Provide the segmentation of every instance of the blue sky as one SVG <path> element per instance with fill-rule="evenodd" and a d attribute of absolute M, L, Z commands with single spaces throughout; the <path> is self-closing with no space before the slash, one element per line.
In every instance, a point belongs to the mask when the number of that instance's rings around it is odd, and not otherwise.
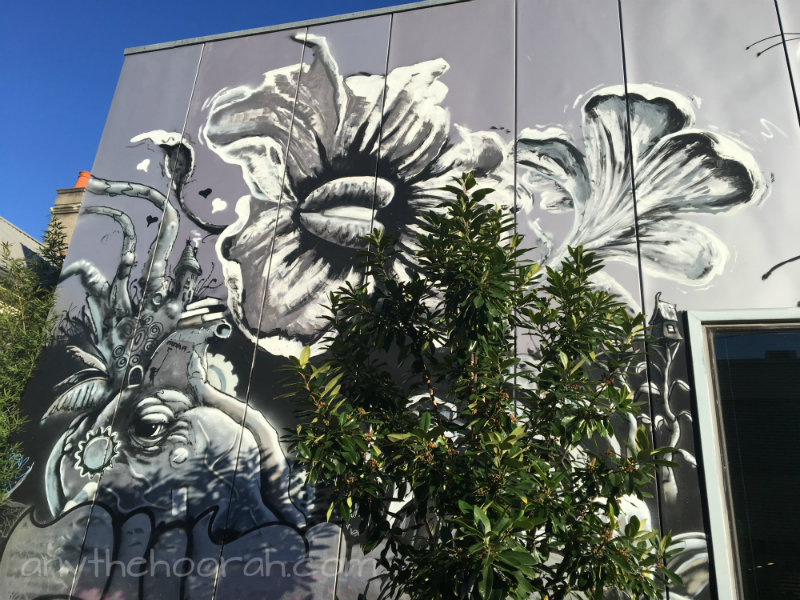
<path fill-rule="evenodd" d="M 57 188 L 72 188 L 79 171 L 91 168 L 122 64 L 124 48 L 304 20 L 401 4 L 403 0 L 291 0 L 284 2 L 273 0 L 227 0 L 220 2 L 205 0 L 84 0 L 79 2 L 66 0 L 18 1 L 5 3 L 0 24 L 0 75 L 3 82 L 0 106 L 4 127 L 0 149 L 0 180 L 3 190 L 0 215 L 35 237 L 46 227 Z"/>

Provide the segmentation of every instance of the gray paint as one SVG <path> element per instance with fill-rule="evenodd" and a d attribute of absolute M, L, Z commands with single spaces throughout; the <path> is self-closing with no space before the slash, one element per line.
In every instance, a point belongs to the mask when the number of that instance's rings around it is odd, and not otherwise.
<path fill-rule="evenodd" d="M 178 205 L 160 145 L 191 147 L 193 169 L 181 189 L 187 212 L 179 211 L 172 250 L 161 264 L 169 282 L 189 241 L 196 246 L 202 284 L 195 294 L 222 311 L 206 323 L 233 326 L 231 337 L 209 337 L 209 326 L 171 316 L 147 367 L 163 359 L 152 380 L 155 402 L 140 404 L 142 390 L 123 388 L 120 412 L 91 412 L 78 436 L 63 457 L 68 482 L 99 482 L 100 503 L 75 495 L 76 507 L 41 529 L 22 511 L 34 505 L 36 521 L 48 523 L 40 480 L 49 454 L 58 458 L 59 438 L 78 411 L 49 418 L 28 449 L 38 467 L 15 495 L 3 532 L 11 539 L 0 560 L 5 594 L 67 593 L 71 589 L 109 589 L 144 598 L 241 598 L 269 587 L 273 595 L 353 596 L 363 583 L 359 551 L 335 524 L 321 524 L 320 502 L 291 475 L 259 467 L 258 455 L 281 459 L 284 450 L 257 435 L 294 424 L 294 406 L 281 399 L 277 371 L 286 355 L 317 339 L 310 300 L 339 281 L 332 270 L 322 278 L 313 268 L 335 255 L 346 265 L 353 226 L 340 212 L 374 205 L 373 218 L 411 240 L 414 218 L 448 176 L 480 166 L 496 192 L 490 199 L 510 209 L 516 203 L 518 228 L 543 256 L 544 230 L 552 237 L 551 256 L 565 240 L 590 240 L 612 261 L 606 271 L 633 306 L 655 312 L 657 292 L 663 292 L 661 310 L 709 309 L 788 306 L 800 299 L 796 276 L 800 260 L 760 279 L 769 267 L 796 254 L 798 126 L 786 57 L 774 50 L 757 57 L 744 47 L 779 30 L 774 3 L 769 0 L 736 4 L 704 2 L 641 3 L 613 1 L 473 0 L 461 2 L 429 2 L 355 15 L 129 50 L 93 171 L 95 177 L 150 186 Z M 725 189 L 714 187 L 711 200 L 655 203 L 643 180 L 636 197 L 642 231 L 656 225 L 676 234 L 701 224 L 714 232 L 702 235 L 730 252 L 728 263 L 703 277 L 703 269 L 669 272 L 670 254 L 654 269 L 639 271 L 635 249 L 648 256 L 647 240 L 635 238 L 631 191 L 600 210 L 608 196 L 580 180 L 582 169 L 597 175 L 612 168 L 624 191 L 629 166 L 606 145 L 583 139 L 590 130 L 613 135 L 617 151 L 632 141 L 634 177 L 651 169 L 654 159 L 638 145 L 643 127 L 658 127 L 659 106 L 681 106 L 695 114 L 694 136 L 730 138 L 726 152 L 712 156 L 713 170 L 747 163 L 750 181 L 763 180 L 769 187 L 758 205 L 743 178 L 735 179 L 740 201 L 724 202 Z M 51 539 L 60 540 L 60 557 L 72 562 L 115 544 L 132 559 L 153 548 L 157 559 L 251 558 L 272 547 L 289 564 L 305 558 L 319 568 L 332 559 L 344 572 L 264 580 L 247 576 L 241 563 L 214 588 L 215 571 L 160 582 L 154 578 L 97 577 L 86 571 L 18 578 L 25 556 L 48 555 Z M 67 263 L 91 262 L 99 281 L 112 281 L 121 259 L 122 227 L 96 211 L 114 207 L 129 216 L 138 243 L 133 278 L 147 274 L 146 251 L 167 219 L 141 198 L 106 194 L 96 181 L 87 197 Z M 674 480 L 661 478 L 658 502 L 630 504 L 635 513 L 683 537 L 687 547 L 674 564 L 687 576 L 687 589 L 673 590 L 672 599 L 710 597 L 698 472 L 685 465 Z M 655 391 L 674 381 L 686 381 L 685 343 L 668 341 L 669 366 L 654 357 L 647 371 L 653 422 L 693 407 L 683 385 L 665 404 Z M 52 385 L 78 371 L 77 354 L 56 346 L 45 358 L 45 374 L 25 399 L 25 410 L 37 421 L 57 395 Z M 573 157 L 573 204 L 560 214 L 542 210 L 555 199 L 538 189 L 554 147 Z M 125 407 L 130 404 L 172 411 L 165 430 L 189 423 L 193 443 L 168 441 L 139 424 Z M 271 121 L 252 126 L 282 90 L 284 129 L 271 152 L 256 145 L 270 142 Z M 80 314 L 88 287 L 72 277 L 61 286 L 58 308 Z M 170 488 L 170 499 L 161 507 L 161 486 L 136 496 L 139 478 L 122 472 L 133 463 Z M 667 165 L 688 148 L 683 125 L 657 137 L 674 142 Z M 106 465 L 85 446 L 116 441 L 123 446 Z M 692 427 L 685 423 L 677 439 L 683 462 L 693 461 Z M 614 118 L 604 124 L 583 112 L 602 98 Z M 283 488 L 305 515 L 296 519 L 278 507 Z M 239 87 L 242 109 L 229 109 L 217 94 Z M 595 228 L 575 228 L 575 208 L 583 202 Z M 360 147 L 355 125 L 379 132 L 375 142 Z M 137 435 L 153 453 L 145 461 L 128 441 Z M 796 9 L 781 2 L 784 31 L 790 31 Z M 344 167 L 319 166 L 319 153 L 344 159 Z M 201 449 L 215 460 L 180 470 Z M 248 275 L 233 280 L 231 247 Z M 247 301 L 251 303 L 247 332 L 235 312 Z M 675 430 L 657 426 L 658 442 L 674 441 Z M 264 220 L 237 218 L 236 203 L 240 204 Z M 543 142 L 556 127 L 571 139 Z M 377 108 L 369 115 L 358 112 L 368 96 Z M 274 215 L 282 226 L 271 256 Z M 215 505 L 222 508 L 219 520 L 200 512 Z M 220 465 L 216 478 L 204 479 L 207 465 Z M 627 244 L 622 261 L 613 248 L 621 238 Z M 689 168 L 683 175 L 697 186 L 699 171 Z M 94 480 L 78 473 L 87 469 L 105 472 Z M 256 423 L 236 417 L 244 408 Z M 601 240 L 593 233 L 614 224 Z M 201 425 L 214 431 L 204 443 Z M 627 134 L 628 109 L 635 130 Z M 235 502 L 229 515 L 226 489 Z M 193 355 L 210 361 L 198 368 Z M 169 355 L 170 342 L 184 349 Z M 414 267 L 410 258 L 396 268 Z"/>
<path fill-rule="evenodd" d="M 800 298 L 797 281 L 789 271 L 777 272 L 764 282 L 760 276 L 775 263 L 798 253 L 794 233 L 779 234 L 772 225 L 775 213 L 786 223 L 800 221 L 800 205 L 792 199 L 798 184 L 796 166 L 800 151 L 800 134 L 785 60 L 780 52 L 771 51 L 758 58 L 745 48 L 760 38 L 778 32 L 774 3 L 770 0 L 743 3 L 735 9 L 708 1 L 699 11 L 696 3 L 682 1 L 646 6 L 640 3 L 623 2 L 623 12 L 629 80 L 633 82 L 655 82 L 683 93 L 693 99 L 698 126 L 733 137 L 753 152 L 769 188 L 768 195 L 760 205 L 750 205 L 719 216 L 692 218 L 699 224 L 710 225 L 732 252 L 725 273 L 704 290 L 677 286 L 660 278 L 646 277 L 644 298 L 652 298 L 659 290 L 686 309 L 766 307 L 792 306 Z"/>

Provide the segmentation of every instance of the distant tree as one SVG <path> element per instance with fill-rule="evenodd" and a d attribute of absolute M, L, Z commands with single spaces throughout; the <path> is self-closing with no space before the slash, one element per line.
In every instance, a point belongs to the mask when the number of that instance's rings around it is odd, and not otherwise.
<path fill-rule="evenodd" d="M 43 244 L 37 257 L 12 259 L 9 244 L 3 243 L 0 252 L 0 262 L 7 274 L 0 279 L 0 504 L 6 501 L 8 492 L 23 473 L 26 462 L 19 445 L 12 440 L 23 428 L 25 421 L 19 410 L 20 402 L 27 383 L 33 373 L 38 355 L 51 338 L 54 326 L 54 317 L 50 314 L 54 303 L 56 286 L 66 250 L 66 239 L 61 225 L 54 217 L 43 235 Z"/>
<path fill-rule="evenodd" d="M 644 331 L 644 316 L 630 314 L 617 298 L 590 285 L 590 277 L 602 268 L 594 255 L 576 247 L 559 267 L 541 274 L 537 265 L 526 260 L 512 218 L 484 200 L 491 190 L 478 188 L 471 174 L 447 188 L 454 195 L 440 210 L 427 215 L 418 239 L 420 270 L 401 280 L 390 267 L 396 253 L 389 238 L 374 231 L 366 257 L 367 280 L 363 286 L 348 285 L 331 296 L 331 336 L 320 359 L 311 359 L 307 348 L 289 369 L 297 376 L 290 393 L 306 405 L 302 423 L 289 437 L 312 482 L 330 487 L 329 519 L 335 511 L 356 533 L 365 553 L 379 548 L 384 577 L 381 597 L 407 596 L 413 600 L 568 598 L 600 598 L 609 592 L 656 598 L 666 581 L 679 579 L 664 566 L 671 552 L 669 536 L 661 537 L 623 508 L 641 504 L 667 449 L 653 449 L 643 426 L 626 443 L 609 443 L 615 422 L 627 423 L 641 412 L 626 381 Z M 519 339 L 534 340 L 535 351 L 521 359 L 516 347 Z"/>

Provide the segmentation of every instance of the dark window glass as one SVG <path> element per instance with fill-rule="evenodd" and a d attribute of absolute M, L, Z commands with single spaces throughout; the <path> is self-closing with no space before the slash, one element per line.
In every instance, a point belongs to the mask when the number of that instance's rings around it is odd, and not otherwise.
<path fill-rule="evenodd" d="M 748 600 L 800 599 L 800 429 L 800 329 L 721 329 L 712 330 L 719 414 L 721 421 L 729 501 L 741 598 Z"/>

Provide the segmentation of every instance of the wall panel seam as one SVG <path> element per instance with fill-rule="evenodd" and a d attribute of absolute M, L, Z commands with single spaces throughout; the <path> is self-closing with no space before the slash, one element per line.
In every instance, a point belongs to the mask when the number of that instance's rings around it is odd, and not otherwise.
<path fill-rule="evenodd" d="M 636 251 L 637 278 L 639 287 L 640 307 L 643 314 L 646 309 L 641 250 L 641 240 L 639 227 L 632 134 L 631 127 L 632 123 L 630 99 L 628 89 L 628 74 L 626 48 L 625 44 L 622 0 L 617 0 L 619 23 L 620 44 L 626 115 L 626 129 L 625 140 L 631 186 L 630 190 L 633 207 L 633 222 Z M 651 392 L 651 384 L 649 352 L 649 344 L 645 339 L 644 344 L 647 361 L 647 368 L 645 372 L 647 388 L 648 413 L 650 418 L 652 444 L 656 447 L 656 432 L 652 425 L 655 421 L 655 414 Z M 655 480 L 656 494 L 656 504 L 658 513 L 659 531 L 663 534 L 664 529 L 663 516 L 663 504 L 660 475 L 656 472 Z M 669 598 L 669 590 L 667 589 L 665 598 Z"/>
<path fill-rule="evenodd" d="M 800 125 L 800 104 L 798 101 L 798 94 L 794 78 L 784 29 L 778 0 L 774 0 L 774 3 L 779 30 L 786 63 L 795 110 L 798 120 L 798 125 Z"/>

